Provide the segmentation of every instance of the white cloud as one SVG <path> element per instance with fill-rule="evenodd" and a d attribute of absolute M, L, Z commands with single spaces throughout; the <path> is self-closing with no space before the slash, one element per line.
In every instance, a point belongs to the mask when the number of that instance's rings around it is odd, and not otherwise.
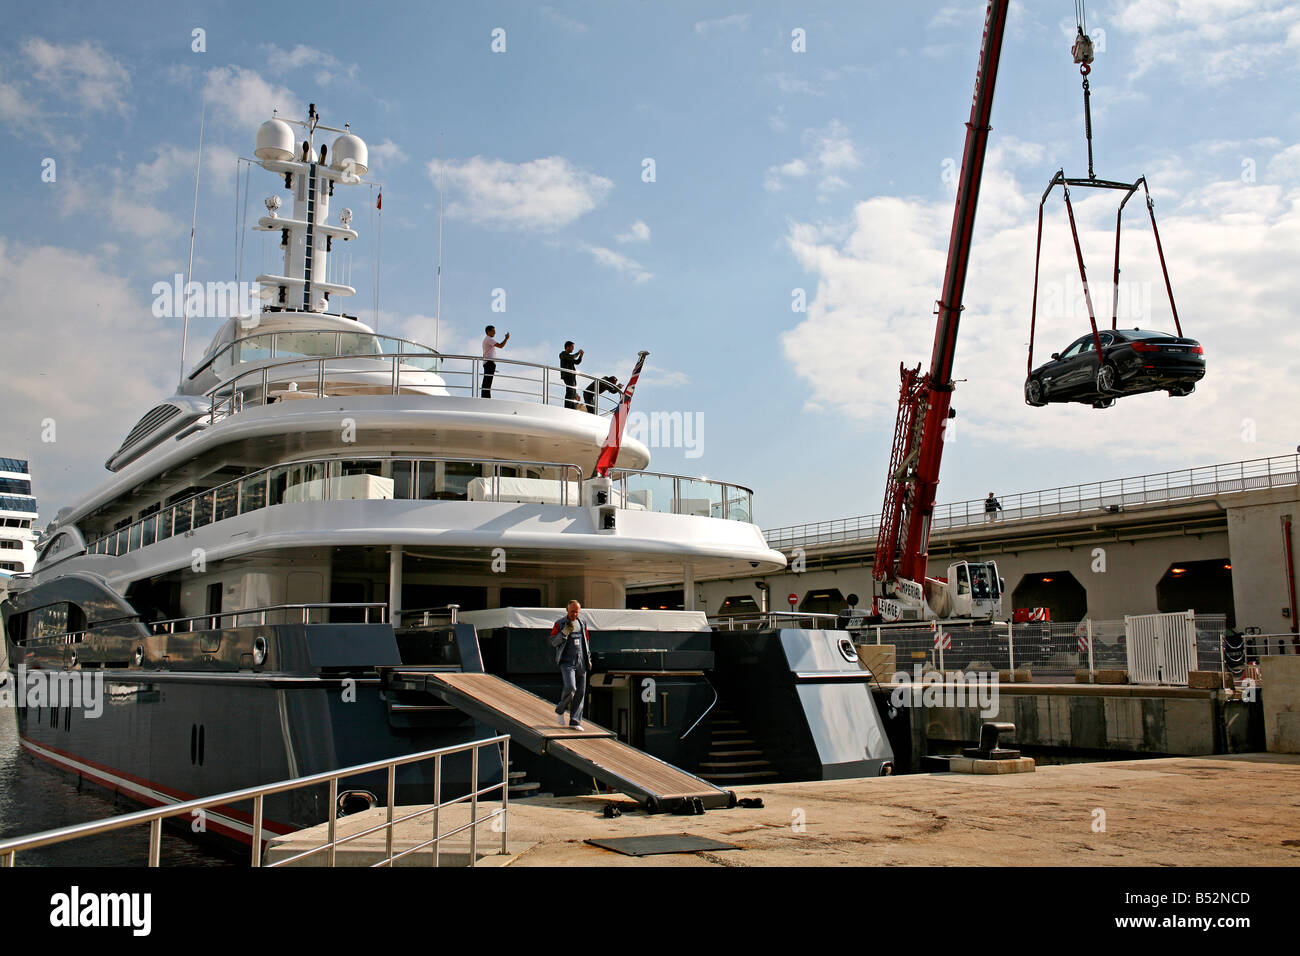
<path fill-rule="evenodd" d="M 385 139 L 382 143 L 369 145 L 370 156 L 377 157 L 384 163 L 395 165 L 406 161 L 409 157 L 401 147 L 390 139 Z"/>
<path fill-rule="evenodd" d="M 1293 181 L 1300 180 L 1300 144 L 1295 144 L 1281 151 L 1271 158 L 1267 167 L 1266 176 L 1268 181 Z"/>
<path fill-rule="evenodd" d="M 1300 8 L 1286 0 L 1127 0 L 1116 10 L 1112 21 L 1121 29 L 1132 35 L 1134 68 L 1130 80 L 1150 72 L 1175 73 L 1186 81 L 1218 85 L 1253 75 L 1275 78 L 1281 72 L 1295 72 L 1300 41 Z"/>
<path fill-rule="evenodd" d="M 1300 188 L 1234 181 L 1193 183 L 1179 201 L 1158 207 L 1160 232 L 1185 333 L 1204 343 L 1209 371 L 1193 397 L 1178 400 L 1159 393 L 1120 399 L 1114 410 L 1098 411 L 1077 404 L 1034 409 L 1023 405 L 1024 364 L 1033 277 L 1037 192 L 1014 179 L 1005 158 L 989 152 L 965 296 L 956 369 L 960 439 L 992 448 L 1097 454 L 1147 463 L 1232 460 L 1290 452 L 1300 439 L 1293 424 L 1300 370 L 1300 328 L 1287 311 L 1300 292 L 1300 274 L 1289 268 L 1289 251 L 1300 247 Z M 807 385 L 809 413 L 816 407 L 875 429 L 891 429 L 897 402 L 896 362 L 925 363 L 933 346 L 932 304 L 940 288 L 952 215 L 951 200 L 921 200 L 884 196 L 857 204 L 848 237 L 840 241 L 813 224 L 793 223 L 787 237 L 790 250 L 817 283 L 805 319 L 782 336 L 786 357 Z M 1045 221 L 1035 365 L 1088 328 L 1069 231 L 1057 198 Z M 1126 218 L 1122 289 L 1127 310 L 1120 323 L 1173 329 L 1152 238 L 1144 214 Z M 1099 322 L 1110 320 L 1108 261 L 1113 244 L 1114 196 L 1074 196 Z M 1252 422 L 1257 442 L 1242 442 L 1246 421 Z"/>
<path fill-rule="evenodd" d="M 29 122 L 36 119 L 40 115 L 40 111 L 35 104 L 15 85 L 0 81 L 0 121 L 17 124 Z"/>
<path fill-rule="evenodd" d="M 599 264 L 630 276 L 638 284 L 648 281 L 653 278 L 653 274 L 649 272 L 638 262 L 622 254 L 604 247 L 595 246 L 587 243 L 580 243 L 580 247 L 589 254 Z"/>
<path fill-rule="evenodd" d="M 0 314 L 41 317 L 39 322 L 13 322 L 6 326 L 6 347 L 0 350 L 0 380 L 4 381 L 8 414 L 0 418 L 0 445 L 12 454 L 31 459 L 35 492 L 41 502 L 42 519 L 51 518 L 59 506 L 90 490 L 94 474 L 140 416 L 174 388 L 180 337 L 179 325 L 151 316 L 149 286 L 134 287 L 107 269 L 97 257 L 58 247 L 24 245 L 0 237 Z M 42 421 L 53 418 L 57 441 L 41 441 Z"/>
<path fill-rule="evenodd" d="M 85 109 L 93 112 L 109 110 L 124 113 L 126 109 L 125 95 L 130 85 L 129 73 L 120 63 L 97 46 L 85 40 L 77 44 L 55 44 L 41 38 L 28 38 L 22 45 L 23 53 L 32 64 L 34 79 L 49 87 L 63 99 L 76 102 Z"/>
<path fill-rule="evenodd" d="M 235 66 L 214 68 L 208 71 L 203 96 L 217 117 L 240 126 L 254 127 L 271 118 L 273 110 L 278 109 L 280 116 L 296 119 L 305 116 L 305 110 L 292 92 L 286 87 L 270 83 L 254 70 Z"/>
<path fill-rule="evenodd" d="M 588 31 L 587 25 L 562 13 L 551 6 L 547 5 L 539 8 L 539 12 L 548 20 L 564 29 L 574 33 L 584 33 Z"/>
<path fill-rule="evenodd" d="M 267 62 L 269 72 L 279 75 L 315 68 L 314 78 L 319 85 L 326 85 L 340 79 L 355 79 L 359 72 L 359 66 L 354 63 L 346 65 L 331 53 L 298 43 L 291 50 L 286 51 L 274 44 L 263 44 L 262 52 Z"/>
<path fill-rule="evenodd" d="M 176 183 L 188 183 L 192 189 L 196 151 L 171 144 L 155 147 L 154 159 L 137 163 L 133 169 L 125 170 L 114 167 L 90 167 L 84 170 L 61 171 L 58 197 L 62 214 L 66 216 L 91 214 L 115 231 L 140 240 L 150 240 L 186 232 L 190 206 L 185 206 L 184 220 L 178 219 L 176 212 L 159 209 L 159 198 Z M 204 150 L 201 184 L 206 189 L 226 193 L 233 187 L 236 153 L 223 145 L 207 145 Z"/>
<path fill-rule="evenodd" d="M 699 21 L 694 24 L 695 33 L 702 35 L 714 31 L 725 30 L 730 28 L 747 29 L 749 22 L 749 14 L 734 14 L 723 17 L 707 20 Z"/>
<path fill-rule="evenodd" d="M 446 164 L 446 180 L 449 193 L 456 197 L 446 207 L 447 216 L 490 226 L 531 231 L 554 231 L 568 224 L 596 207 L 614 186 L 611 180 L 578 168 L 563 157 L 553 156 L 517 163 L 477 156 L 463 162 Z M 442 165 L 438 160 L 431 160 L 427 168 L 431 181 L 438 184 Z"/>
<path fill-rule="evenodd" d="M 616 238 L 620 243 L 639 241 L 648 241 L 651 233 L 647 224 L 641 220 L 637 220 L 630 225 L 627 232 L 617 235 Z"/>
<path fill-rule="evenodd" d="M 804 156 L 795 158 L 783 164 L 768 167 L 764 181 L 764 188 L 772 192 L 782 190 L 786 180 L 801 179 L 815 174 L 818 178 L 817 190 L 823 194 L 848 186 L 840 173 L 861 167 L 862 159 L 849 134 L 848 128 L 836 118 L 825 127 L 806 129 L 802 136 L 805 151 Z"/>

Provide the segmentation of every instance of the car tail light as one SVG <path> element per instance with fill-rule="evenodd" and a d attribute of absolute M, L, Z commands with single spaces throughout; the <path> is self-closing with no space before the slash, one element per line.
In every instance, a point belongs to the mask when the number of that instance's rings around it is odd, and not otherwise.
<path fill-rule="evenodd" d="M 1151 353 L 1158 352 L 1161 347 L 1157 344 L 1139 341 L 1133 341 L 1131 344 L 1134 351 L 1140 353 Z"/>
<path fill-rule="evenodd" d="M 1204 355 L 1202 346 L 1198 345 L 1190 346 L 1190 350 L 1193 354 Z"/>

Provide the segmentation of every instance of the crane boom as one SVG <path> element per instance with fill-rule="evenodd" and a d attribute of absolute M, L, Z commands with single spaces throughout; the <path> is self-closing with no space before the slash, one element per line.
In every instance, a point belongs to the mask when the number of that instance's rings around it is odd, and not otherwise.
<path fill-rule="evenodd" d="M 978 199 L 986 153 L 993 96 L 1010 0 L 990 0 L 987 7 L 982 45 L 958 186 L 945 273 L 937 311 L 938 317 L 929 373 L 901 367 L 900 403 L 873 575 L 889 589 L 903 580 L 919 593 L 926 576 L 931 522 L 939 478 L 946 423 L 950 416 L 954 357 Z"/>

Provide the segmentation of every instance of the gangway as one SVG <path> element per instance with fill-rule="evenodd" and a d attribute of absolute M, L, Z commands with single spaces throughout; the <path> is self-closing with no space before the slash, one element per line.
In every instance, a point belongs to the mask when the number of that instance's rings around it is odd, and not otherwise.
<path fill-rule="evenodd" d="M 552 757 L 643 803 L 649 812 L 672 811 L 697 799 L 705 809 L 735 806 L 736 795 L 620 741 L 614 732 L 586 720 L 582 730 L 556 726 L 554 704 L 493 674 L 454 671 L 436 666 L 380 668 L 386 689 L 430 694 L 502 733 L 509 733 L 512 741 L 537 754 Z"/>

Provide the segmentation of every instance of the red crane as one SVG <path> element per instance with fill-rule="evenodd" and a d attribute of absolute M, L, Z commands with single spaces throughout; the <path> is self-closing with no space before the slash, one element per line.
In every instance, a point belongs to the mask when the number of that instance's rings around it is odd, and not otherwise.
<path fill-rule="evenodd" d="M 931 522 L 935 502 L 947 420 L 956 414 L 951 410 L 952 372 L 976 211 L 990 127 L 989 120 L 1010 0 L 990 0 L 987 7 L 982 45 L 964 151 L 941 297 L 936 304 L 938 318 L 930 369 L 926 374 L 900 365 L 901 383 L 898 415 L 873 572 L 884 593 L 875 595 L 873 611 L 890 619 L 900 618 L 899 600 L 914 608 L 926 608 L 925 582 Z M 1001 591 L 993 564 L 993 592 Z"/>

